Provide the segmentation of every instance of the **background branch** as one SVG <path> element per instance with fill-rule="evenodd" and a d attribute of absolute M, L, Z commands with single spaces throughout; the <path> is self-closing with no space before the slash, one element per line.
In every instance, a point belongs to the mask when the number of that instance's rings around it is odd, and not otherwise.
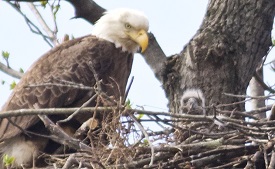
<path fill-rule="evenodd" d="M 0 62 L 0 70 L 5 73 L 15 78 L 20 79 L 23 75 L 24 74 L 20 72 L 8 67 L 4 64 Z"/>
<path fill-rule="evenodd" d="M 51 30 L 48 25 L 43 18 L 40 13 L 34 5 L 33 3 L 27 3 L 27 4 L 32 12 L 36 18 L 38 22 L 39 22 L 43 29 L 48 35 L 48 36 L 52 42 L 55 46 L 59 44 L 58 43 L 56 35 L 54 32 L 54 31 Z"/>

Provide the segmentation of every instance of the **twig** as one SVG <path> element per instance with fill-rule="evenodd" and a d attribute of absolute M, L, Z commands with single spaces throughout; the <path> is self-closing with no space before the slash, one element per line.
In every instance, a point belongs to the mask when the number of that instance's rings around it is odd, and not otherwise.
<path fill-rule="evenodd" d="M 125 95 L 123 99 L 123 103 L 125 103 L 129 93 L 131 87 L 134 80 L 134 76 L 133 75 L 126 90 Z"/>
<path fill-rule="evenodd" d="M 149 166 L 153 165 L 154 161 L 154 155 L 155 157 L 154 152 L 154 148 L 151 142 L 148 134 L 143 127 L 138 121 L 136 117 L 134 115 L 130 114 L 129 115 L 139 128 L 142 132 L 147 140 L 150 146 L 151 150 L 151 160 L 149 164 Z"/>
<path fill-rule="evenodd" d="M 58 31 L 58 28 L 56 20 L 56 15 L 57 11 L 54 13 L 55 8 L 60 7 L 60 0 L 58 0 L 58 4 L 54 7 L 54 5 L 56 1 L 53 2 L 51 6 L 50 4 L 52 18 L 54 25 L 54 30 L 52 31 L 55 36 L 55 38 Z M 57 8 L 56 10 L 58 10 Z"/>
<path fill-rule="evenodd" d="M 167 128 L 158 122 L 161 120 L 158 116 L 154 116 L 152 117 L 148 115 L 146 116 L 151 120 L 157 122 L 155 123 L 159 125 L 157 126 L 159 126 L 163 129 Z"/>
<path fill-rule="evenodd" d="M 69 121 L 78 114 L 79 114 L 80 110 L 85 107 L 89 105 L 91 102 L 92 101 L 97 97 L 97 94 L 96 94 L 91 97 L 91 98 L 81 105 L 82 106 L 78 108 L 78 109 L 65 119 L 57 121 L 57 124 L 62 123 L 68 122 Z"/>
<path fill-rule="evenodd" d="M 42 32 L 30 19 L 23 13 L 22 12 L 18 7 L 9 1 L 7 0 L 5 0 L 8 4 L 12 6 L 18 13 L 22 15 L 26 22 L 31 32 L 32 32 L 41 36 L 50 47 L 54 47 L 53 46 L 49 40 L 51 38 L 47 36 L 42 33 Z"/>
<path fill-rule="evenodd" d="M 165 127 L 160 124 L 159 121 L 161 121 L 159 117 L 157 116 L 153 116 L 153 117 L 149 115 L 146 114 L 148 118 L 149 118 L 157 123 L 160 127 L 164 129 Z M 141 110 L 145 110 L 143 106 L 136 106 L 139 107 L 141 108 Z"/>
<path fill-rule="evenodd" d="M 240 117 L 245 117 L 246 119 L 246 117 L 251 119 L 258 120 L 260 119 L 256 117 L 251 113 L 244 112 L 234 111 L 234 115 L 236 115 Z M 228 110 L 216 109 L 216 112 L 219 114 L 224 115 L 224 114 L 228 116 L 230 116 L 232 113 L 232 111 Z M 257 112 L 254 110 L 250 111 L 253 112 Z"/>
<path fill-rule="evenodd" d="M 257 68 L 256 73 L 258 69 L 259 70 L 263 68 L 264 64 L 269 53 L 270 53 L 274 46 L 272 45 L 269 49 L 264 57 L 263 57 L 261 65 Z"/>
<path fill-rule="evenodd" d="M 53 32 L 49 27 L 43 18 L 40 14 L 40 13 L 33 4 L 34 3 L 27 3 L 27 4 L 40 24 L 45 32 L 46 32 L 55 46 L 59 44 L 58 43 L 56 36 Z"/>
<path fill-rule="evenodd" d="M 14 121 L 13 123 L 13 119 L 12 121 L 11 118 L 7 118 L 7 119 L 9 122 L 10 123 L 14 126 L 18 128 L 21 132 L 27 135 L 28 135 L 28 132 L 24 130 L 21 126 L 17 125 Z M 0 117 L 0 119 L 1 119 L 1 118 Z"/>
<path fill-rule="evenodd" d="M 232 97 L 244 98 L 257 99 L 265 99 L 275 96 L 275 94 L 273 94 L 266 96 L 253 96 L 243 95 L 239 95 L 228 93 L 223 93 L 224 95 Z"/>

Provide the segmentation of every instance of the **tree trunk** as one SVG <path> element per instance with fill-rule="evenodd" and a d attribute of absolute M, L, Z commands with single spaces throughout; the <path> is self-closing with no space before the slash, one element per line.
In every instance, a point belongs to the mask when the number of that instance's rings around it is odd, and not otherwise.
<path fill-rule="evenodd" d="M 252 77 L 249 84 L 250 90 L 250 94 L 252 97 L 263 96 L 264 96 L 264 89 L 261 84 L 257 81 L 256 77 Z M 265 105 L 265 99 L 252 99 L 251 102 L 251 106 L 252 110 L 255 110 L 261 107 L 264 107 Z M 258 119 L 262 119 L 266 118 L 266 113 L 264 112 L 257 112 L 256 117 L 260 118 Z M 257 75 L 262 79 L 263 79 L 263 68 L 256 70 Z"/>
<path fill-rule="evenodd" d="M 246 92 L 247 86 L 262 58 L 267 52 L 271 44 L 271 33 L 275 10 L 275 1 L 265 0 L 245 0 L 241 1 L 237 0 L 221 1 L 211 0 L 208 5 L 208 9 L 203 22 L 200 28 L 196 34 L 185 47 L 181 53 L 167 58 L 162 67 L 162 73 L 156 74 L 157 78 L 162 81 L 163 87 L 169 100 L 169 107 L 172 112 L 178 112 L 180 107 L 180 99 L 184 91 L 190 88 L 198 88 L 204 93 L 206 106 L 211 105 L 228 104 L 241 101 L 244 98 L 236 97 L 230 97 L 224 94 L 229 93 L 243 96 Z M 221 109 L 230 110 L 234 110 L 244 111 L 244 104 L 236 104 L 229 106 L 225 106 Z M 148 59 L 145 55 L 147 61 Z"/>

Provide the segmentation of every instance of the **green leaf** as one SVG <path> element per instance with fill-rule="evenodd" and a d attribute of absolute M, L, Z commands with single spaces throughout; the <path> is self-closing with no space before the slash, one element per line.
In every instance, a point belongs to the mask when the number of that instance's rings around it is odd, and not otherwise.
<path fill-rule="evenodd" d="M 127 102 L 126 100 L 125 105 L 127 109 L 132 109 L 131 105 L 132 107 L 132 105 L 129 98 L 128 100 L 127 98 Z"/>
<path fill-rule="evenodd" d="M 136 118 L 139 120 L 145 115 L 143 114 L 139 114 Z"/>
<path fill-rule="evenodd" d="M 24 73 L 24 71 L 21 67 L 19 70 L 20 73 Z"/>
<path fill-rule="evenodd" d="M 48 2 L 47 0 L 41 0 L 40 2 L 42 7 L 46 8 L 46 6 Z"/>
<path fill-rule="evenodd" d="M 143 142 L 144 145 L 149 145 L 149 141 L 146 139 L 144 139 Z"/>
<path fill-rule="evenodd" d="M 71 37 L 72 40 L 75 39 L 75 38 L 72 34 Z"/>
<path fill-rule="evenodd" d="M 5 166 L 9 166 L 12 165 L 15 160 L 15 158 L 13 157 L 11 157 L 6 154 L 5 154 L 3 158 L 3 162 Z"/>
<path fill-rule="evenodd" d="M 6 51 L 2 51 L 2 54 L 3 58 L 7 60 L 9 58 L 10 54 L 10 53 Z"/>
<path fill-rule="evenodd" d="M 55 18 L 56 20 L 56 15 L 60 8 L 60 5 L 59 4 L 55 6 L 54 5 L 53 12 Z"/>
<path fill-rule="evenodd" d="M 16 85 L 16 82 L 14 80 L 10 85 L 10 90 L 14 89 Z"/>

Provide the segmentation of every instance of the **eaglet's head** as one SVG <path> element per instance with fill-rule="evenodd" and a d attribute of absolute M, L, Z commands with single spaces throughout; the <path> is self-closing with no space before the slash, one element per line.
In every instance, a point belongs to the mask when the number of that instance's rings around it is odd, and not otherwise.
<path fill-rule="evenodd" d="M 145 51 L 148 45 L 148 37 L 147 32 L 149 28 L 149 23 L 147 18 L 142 12 L 131 9 L 115 9 L 117 10 L 112 10 L 105 13 L 96 23 L 92 34 L 98 37 L 109 41 L 114 43 L 117 48 L 121 47 L 123 51 L 127 51 L 131 53 L 137 52 L 141 47 L 141 52 Z"/>

